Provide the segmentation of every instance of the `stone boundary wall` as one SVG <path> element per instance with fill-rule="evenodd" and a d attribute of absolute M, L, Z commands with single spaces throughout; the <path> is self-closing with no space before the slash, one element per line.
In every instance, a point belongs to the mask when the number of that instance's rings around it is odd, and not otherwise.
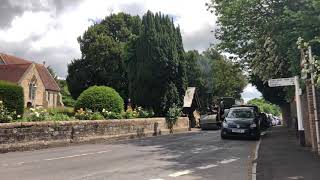
<path fill-rule="evenodd" d="M 167 127 L 165 118 L 140 118 L 142 119 L 116 120 L 74 121 L 52 122 L 31 122 L 9 123 L 0 124 L 0 153 L 3 153 L 13 151 L 17 151 L 46 148 L 49 147 L 63 146 L 80 143 L 89 142 L 103 142 L 112 140 L 137 138 L 138 137 L 153 136 L 169 134 L 169 130 Z M 178 119 L 177 123 L 174 127 L 174 132 L 186 132 L 189 128 L 189 119 L 186 117 L 182 117 Z"/>

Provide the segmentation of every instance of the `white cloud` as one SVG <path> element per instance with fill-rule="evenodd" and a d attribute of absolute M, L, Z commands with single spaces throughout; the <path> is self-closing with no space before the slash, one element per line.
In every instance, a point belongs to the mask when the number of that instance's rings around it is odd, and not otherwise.
<path fill-rule="evenodd" d="M 262 96 L 262 94 L 258 91 L 256 87 L 251 84 L 248 84 L 244 89 L 242 95 L 241 93 L 242 100 L 243 98 L 245 102 L 247 102 L 252 99 L 257 98 L 261 98 Z"/>
<path fill-rule="evenodd" d="M 91 19 L 101 19 L 107 16 L 111 13 L 117 13 L 121 11 L 141 16 L 148 10 L 155 12 L 161 11 L 164 14 L 168 14 L 175 19 L 175 24 L 180 25 L 184 44 L 187 50 L 192 49 L 205 50 L 215 40 L 211 31 L 215 26 L 215 16 L 206 10 L 205 4 L 208 0 L 112 0 L 84 0 L 73 1 L 69 3 L 62 1 L 42 0 L 36 4 L 38 6 L 33 6 L 32 2 L 19 5 L 19 8 L 26 9 L 21 13 L 9 16 L 14 17 L 9 26 L 0 27 L 0 37 L 1 51 L 28 59 L 32 59 L 38 62 L 45 60 L 49 65 L 53 65 L 59 76 L 66 77 L 66 65 L 73 59 L 81 56 L 77 39 L 92 23 Z"/>

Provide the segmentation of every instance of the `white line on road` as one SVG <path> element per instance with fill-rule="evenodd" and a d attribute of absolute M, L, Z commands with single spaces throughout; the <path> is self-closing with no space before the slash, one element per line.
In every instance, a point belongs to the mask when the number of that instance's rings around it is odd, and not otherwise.
<path fill-rule="evenodd" d="M 261 142 L 261 138 L 256 144 L 254 155 L 254 161 L 252 167 L 252 172 L 251 177 L 252 175 L 252 180 L 256 180 L 256 173 L 257 165 L 258 153 Z"/>
<path fill-rule="evenodd" d="M 87 153 L 75 155 L 67 156 L 52 158 L 44 159 L 44 161 L 49 161 L 63 159 L 78 157 L 91 155 L 104 153 L 111 152 L 111 150 L 106 150 L 108 151 L 102 151 L 90 153 Z"/>
<path fill-rule="evenodd" d="M 216 167 L 219 165 L 211 164 L 210 165 L 197 167 L 197 168 L 202 170 L 211 168 Z"/>
<path fill-rule="evenodd" d="M 219 162 L 218 163 L 222 164 L 226 164 L 239 160 L 239 158 L 234 158 L 230 159 L 226 159 Z"/>
<path fill-rule="evenodd" d="M 189 174 L 193 172 L 194 171 L 189 170 L 185 170 L 183 171 L 179 171 L 175 173 L 168 175 L 171 177 L 177 177 Z"/>

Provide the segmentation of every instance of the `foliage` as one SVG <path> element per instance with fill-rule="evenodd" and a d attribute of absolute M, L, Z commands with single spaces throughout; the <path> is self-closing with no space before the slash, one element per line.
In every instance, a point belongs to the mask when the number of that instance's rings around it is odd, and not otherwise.
<path fill-rule="evenodd" d="M 280 114 L 280 110 L 279 106 L 275 105 L 265 101 L 265 100 L 261 98 L 261 99 L 256 98 L 251 100 L 246 104 L 254 105 L 258 106 L 262 113 L 263 112 L 270 114 L 273 114 L 275 116 L 279 116 Z"/>
<path fill-rule="evenodd" d="M 56 73 L 52 67 L 51 66 L 47 66 L 47 69 L 52 77 L 53 77 L 57 84 L 58 83 L 59 83 L 58 77 Z"/>
<path fill-rule="evenodd" d="M 208 7 L 213 12 L 218 16 L 218 26 L 220 27 L 216 32 L 216 36 L 220 41 L 219 48 L 236 56 L 247 69 L 253 78 L 255 78 L 252 82 L 263 92 L 269 92 L 265 89 L 269 87 L 264 83 L 271 78 L 290 77 L 294 75 L 299 75 L 299 69 L 300 53 L 296 46 L 296 42 L 299 37 L 309 40 L 313 38 L 320 33 L 319 4 L 318 0 L 289 1 L 289 0 L 282 1 L 258 0 L 235 0 L 231 1 L 223 0 L 212 0 Z M 283 88 L 276 88 L 273 93 L 263 94 L 266 100 L 280 105 L 284 103 L 290 94 L 291 89 Z"/>
<path fill-rule="evenodd" d="M 35 108 L 30 108 L 30 113 L 28 117 L 25 118 L 29 121 L 43 121 L 47 120 L 49 115 L 47 111 L 45 111 L 47 110 L 41 107 L 37 107 Z"/>
<path fill-rule="evenodd" d="M 239 64 L 232 61 L 222 56 L 219 52 L 212 48 L 209 49 L 200 54 L 196 51 L 191 51 L 187 52 L 185 57 L 187 64 L 188 86 L 193 86 L 197 87 L 197 91 L 199 98 L 201 104 L 204 109 L 211 103 L 209 94 L 220 97 L 231 96 L 239 99 L 241 93 L 243 89 L 247 83 L 246 78 L 243 74 Z"/>
<path fill-rule="evenodd" d="M 0 81 L 0 99 L 3 103 L 4 106 L 11 112 L 16 112 L 16 114 L 22 116 L 24 111 L 24 99 L 23 88 L 19 86 L 8 82 L 2 81 Z"/>
<path fill-rule="evenodd" d="M 77 110 L 75 114 L 75 118 L 81 120 L 90 120 L 90 118 L 93 112 L 90 110 L 89 109 L 86 111 L 81 108 Z"/>
<path fill-rule="evenodd" d="M 12 121 L 16 118 L 17 118 L 16 112 L 11 112 L 4 106 L 3 101 L 0 101 L 0 123 L 8 123 Z"/>
<path fill-rule="evenodd" d="M 96 112 L 100 112 L 104 109 L 111 112 L 120 113 L 122 112 L 124 108 L 124 104 L 123 100 L 119 94 L 113 89 L 109 87 L 103 86 L 93 86 L 81 93 L 81 94 L 77 100 L 75 105 L 75 109 L 77 110 L 81 108 L 94 110 L 92 111 Z"/>
<path fill-rule="evenodd" d="M 246 78 L 243 74 L 243 73 L 239 66 L 231 61 L 226 59 L 219 59 L 214 61 L 212 65 L 213 79 L 213 92 L 214 96 L 223 97 L 227 97 L 225 96 L 239 98 L 242 96 L 240 94 L 243 90 L 247 83 Z"/>
<path fill-rule="evenodd" d="M 159 13 L 154 14 L 149 11 L 142 17 L 142 27 L 141 32 L 138 37 L 132 39 L 130 44 L 128 44 L 130 50 L 126 56 L 126 63 L 128 68 L 129 86 L 129 92 L 133 102 L 148 108 L 153 108 L 157 115 L 163 115 L 173 102 L 180 105 L 182 104 L 182 100 L 187 84 L 183 46 L 179 27 L 175 27 L 172 19 Z M 175 95 L 174 99 L 170 100 L 169 99 L 174 93 Z"/>
<path fill-rule="evenodd" d="M 51 115 L 48 117 L 48 120 L 57 121 L 67 121 L 71 119 L 68 115 L 60 113 L 56 113 Z"/>
<path fill-rule="evenodd" d="M 137 107 L 136 110 L 138 113 L 138 117 L 141 118 L 149 118 L 154 116 L 154 113 L 152 109 L 148 109 L 146 110 L 141 107 Z"/>
<path fill-rule="evenodd" d="M 140 117 L 139 116 L 138 112 L 135 110 L 128 110 L 122 113 L 122 117 L 126 119 L 132 119 Z"/>
<path fill-rule="evenodd" d="M 173 128 L 176 123 L 178 119 L 181 115 L 182 112 L 181 111 L 182 109 L 177 106 L 174 103 L 173 106 L 169 108 L 169 109 L 166 116 L 166 122 L 171 133 L 173 132 Z"/>
<path fill-rule="evenodd" d="M 123 13 L 118 14 L 112 14 L 100 22 L 89 27 L 82 36 L 78 38 L 82 55 L 81 59 L 75 59 L 68 66 L 68 70 L 67 83 L 72 97 L 76 99 L 84 90 L 93 85 L 103 85 L 112 87 L 118 91 L 124 99 L 128 94 L 128 84 L 124 61 L 124 53 L 125 47 L 131 37 L 139 34 L 141 27 L 141 19 L 137 16 L 133 16 Z"/>
<path fill-rule="evenodd" d="M 47 111 L 49 114 L 49 115 L 62 114 L 66 115 L 70 117 L 74 116 L 75 113 L 73 108 L 67 107 L 58 107 L 54 108 L 48 108 Z"/>
<path fill-rule="evenodd" d="M 90 119 L 91 120 L 101 120 L 105 119 L 103 115 L 102 114 L 98 112 L 95 112 L 91 114 Z"/>
<path fill-rule="evenodd" d="M 121 113 L 117 113 L 105 110 L 104 108 L 101 113 L 106 119 L 122 119 L 123 117 L 123 112 Z"/>
<path fill-rule="evenodd" d="M 64 106 L 71 107 L 73 107 L 75 103 L 75 101 L 71 95 L 68 88 L 66 80 L 58 80 L 61 91 L 62 99 L 62 103 L 63 101 Z"/>

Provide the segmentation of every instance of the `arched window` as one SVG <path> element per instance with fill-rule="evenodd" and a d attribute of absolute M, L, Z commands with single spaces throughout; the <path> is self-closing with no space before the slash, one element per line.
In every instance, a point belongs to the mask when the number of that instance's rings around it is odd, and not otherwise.
<path fill-rule="evenodd" d="M 30 82 L 29 85 L 29 99 L 33 101 L 34 100 L 36 96 L 37 80 L 35 76 L 34 76 Z"/>

